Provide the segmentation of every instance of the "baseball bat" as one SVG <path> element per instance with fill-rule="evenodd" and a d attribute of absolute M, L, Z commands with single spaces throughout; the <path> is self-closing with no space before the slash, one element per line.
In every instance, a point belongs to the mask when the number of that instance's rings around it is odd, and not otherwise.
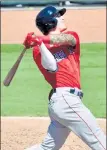
<path fill-rule="evenodd" d="M 21 53 L 12 67 L 9 71 L 3 82 L 4 86 L 9 86 L 16 72 L 23 57 L 27 49 L 25 48 L 24 48 Z"/>

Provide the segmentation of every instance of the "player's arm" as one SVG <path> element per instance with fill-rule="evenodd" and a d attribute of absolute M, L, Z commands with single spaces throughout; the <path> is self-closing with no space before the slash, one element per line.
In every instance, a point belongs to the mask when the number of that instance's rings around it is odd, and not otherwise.
<path fill-rule="evenodd" d="M 74 35 L 70 34 L 60 33 L 62 34 L 58 34 L 46 36 L 38 36 L 32 37 L 33 42 L 35 43 L 37 42 L 35 42 L 37 38 L 41 40 L 46 44 L 61 45 L 70 45 L 74 47 L 76 44 L 76 39 Z"/>
<path fill-rule="evenodd" d="M 56 72 L 57 70 L 57 63 L 54 57 L 51 53 L 47 48 L 43 42 L 42 39 L 37 37 L 37 35 L 35 38 L 34 32 L 30 32 L 32 33 L 28 33 L 27 38 L 28 39 L 25 39 L 24 43 L 25 47 L 30 48 L 30 47 L 39 46 L 39 47 L 41 54 L 41 63 L 44 68 L 51 72 Z"/>
<path fill-rule="evenodd" d="M 42 65 L 47 71 L 52 72 L 56 72 L 57 70 L 57 63 L 54 57 L 51 53 L 47 48 L 43 42 L 39 45 L 39 47 L 41 54 L 41 63 Z"/>
<path fill-rule="evenodd" d="M 50 35 L 50 44 L 54 44 L 63 45 L 68 45 L 75 46 L 76 44 L 76 39 L 73 35 L 69 34 L 60 33 L 62 34 L 54 35 Z"/>
<path fill-rule="evenodd" d="M 47 44 L 60 45 L 68 45 L 75 46 L 76 44 L 76 40 L 75 36 L 71 35 L 72 34 L 68 34 L 60 33 L 62 34 L 58 34 L 47 36 L 36 36 L 43 41 L 43 42 Z"/>
<path fill-rule="evenodd" d="M 27 41 L 27 44 L 30 45 L 29 47 L 33 46 L 32 47 L 36 45 L 37 43 L 37 39 L 41 40 L 46 44 L 61 45 L 68 45 L 75 46 L 77 42 L 75 36 L 72 34 L 66 34 L 64 33 L 58 34 L 47 36 L 35 36 L 33 32 L 32 33 L 32 34 Z M 32 42 L 34 44 L 31 45 Z"/>
<path fill-rule="evenodd" d="M 56 34 L 48 36 L 36 36 L 41 39 L 42 39 L 43 42 L 48 44 L 59 45 L 68 45 L 75 46 L 76 44 L 76 40 L 75 36 L 74 36 L 71 34 L 66 34 L 62 33 L 60 34 Z"/>

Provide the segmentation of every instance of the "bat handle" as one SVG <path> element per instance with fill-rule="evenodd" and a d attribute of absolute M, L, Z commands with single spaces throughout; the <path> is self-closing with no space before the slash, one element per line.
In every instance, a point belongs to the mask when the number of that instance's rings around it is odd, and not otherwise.
<path fill-rule="evenodd" d="M 18 59 L 19 62 L 22 58 L 27 49 L 26 50 L 26 46 L 21 53 Z"/>

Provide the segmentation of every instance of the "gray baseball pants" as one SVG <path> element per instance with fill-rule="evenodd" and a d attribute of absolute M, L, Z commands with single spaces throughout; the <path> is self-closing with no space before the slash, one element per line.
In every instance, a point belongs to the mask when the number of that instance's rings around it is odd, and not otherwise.
<path fill-rule="evenodd" d="M 25 150 L 59 150 L 62 146 L 67 138 L 70 132 L 72 131 L 80 138 L 93 150 L 106 150 L 106 137 L 103 132 L 97 124 L 96 120 L 88 108 L 86 108 L 79 97 L 69 92 L 69 88 L 57 88 L 56 91 L 57 92 L 53 94 L 49 102 L 48 108 L 49 112 L 49 117 L 50 115 L 51 122 L 48 129 L 47 134 L 44 140 L 41 144 L 42 145 L 36 146 L 36 145 Z"/>

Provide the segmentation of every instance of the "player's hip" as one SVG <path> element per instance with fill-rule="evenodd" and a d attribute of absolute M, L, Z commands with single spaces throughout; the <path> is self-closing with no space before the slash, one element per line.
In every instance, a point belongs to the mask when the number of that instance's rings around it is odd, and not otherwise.
<path fill-rule="evenodd" d="M 77 88 L 65 87 L 61 88 L 52 89 L 50 92 L 49 97 L 49 104 L 48 106 L 50 111 L 59 111 L 57 112 L 56 113 L 56 114 L 60 111 L 59 110 L 61 111 L 69 109 L 69 106 L 73 108 L 74 107 L 81 107 L 82 102 L 81 101 L 81 100 L 83 96 L 83 94 L 81 90 Z"/>
<path fill-rule="evenodd" d="M 60 119 L 65 117 L 63 116 L 70 116 L 68 115 L 73 116 L 74 114 L 74 110 L 78 111 L 77 112 L 81 110 L 82 110 L 82 106 L 83 104 L 80 98 L 81 97 L 77 95 L 73 93 L 74 94 L 70 93 L 70 90 L 72 90 L 71 92 L 73 91 L 72 87 L 71 89 L 69 88 L 65 88 L 62 90 L 61 88 L 59 89 L 60 88 L 56 89 L 54 93 L 51 96 L 49 102 L 48 108 L 49 114 L 50 116 L 54 116 L 54 117 L 57 121 L 58 117 Z"/>

